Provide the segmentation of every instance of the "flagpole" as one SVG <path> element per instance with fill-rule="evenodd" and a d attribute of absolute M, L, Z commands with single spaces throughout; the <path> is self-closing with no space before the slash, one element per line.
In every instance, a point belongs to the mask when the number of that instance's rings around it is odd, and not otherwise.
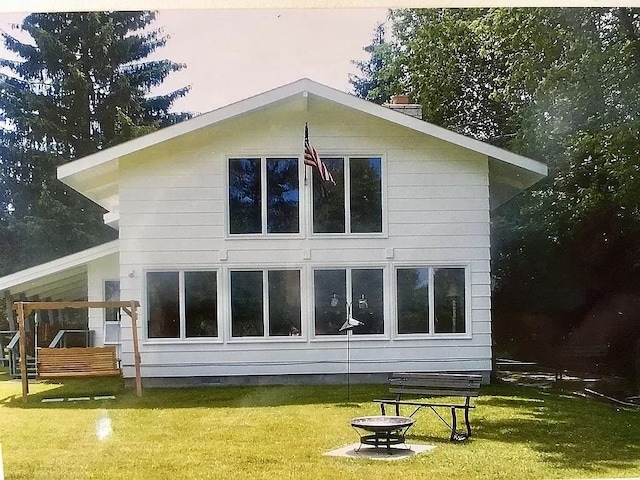
<path fill-rule="evenodd" d="M 357 320 L 352 317 L 352 303 L 346 302 L 346 320 L 344 324 L 340 327 L 339 332 L 346 330 L 347 334 L 347 380 L 348 398 L 348 402 L 350 402 L 350 340 L 351 330 L 356 327 L 364 324 L 358 320 Z"/>
<path fill-rule="evenodd" d="M 304 138 L 305 138 L 304 142 L 303 151 L 306 151 L 306 148 L 308 144 L 308 125 L 306 121 L 305 124 L 305 131 Z M 304 183 L 305 187 L 308 184 L 307 179 L 307 171 L 306 164 L 303 158 L 304 178 Z"/>
<path fill-rule="evenodd" d="M 347 351 L 348 355 L 347 362 L 347 370 L 348 402 L 346 403 L 350 403 L 350 343 L 351 329 L 350 329 L 348 330 L 347 331 Z"/>

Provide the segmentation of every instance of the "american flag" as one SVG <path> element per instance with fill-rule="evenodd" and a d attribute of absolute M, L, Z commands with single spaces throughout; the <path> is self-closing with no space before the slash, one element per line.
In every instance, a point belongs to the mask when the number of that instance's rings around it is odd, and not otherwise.
<path fill-rule="evenodd" d="M 308 127 L 305 123 L 305 142 L 304 163 L 309 166 L 317 168 L 319 175 L 323 182 L 330 182 L 336 185 L 336 183 L 333 178 L 331 174 L 324 163 L 320 158 L 315 148 L 310 145 L 308 135 Z"/>

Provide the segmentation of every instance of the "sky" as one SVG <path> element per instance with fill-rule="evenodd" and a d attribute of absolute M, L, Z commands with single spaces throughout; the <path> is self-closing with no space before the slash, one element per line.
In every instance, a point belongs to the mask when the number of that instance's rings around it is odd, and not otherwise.
<path fill-rule="evenodd" d="M 368 54 L 362 49 L 371 43 L 376 25 L 385 21 L 387 12 L 386 8 L 356 8 L 346 9 L 300 8 L 270 9 L 215 9 L 159 10 L 154 26 L 162 28 L 169 38 L 166 45 L 149 58 L 167 58 L 173 61 L 186 64 L 186 68 L 171 75 L 157 94 L 191 84 L 191 92 L 175 103 L 174 110 L 204 113 L 305 77 L 346 92 L 352 92 L 348 75 L 360 73 L 352 61 L 368 59 Z M 11 24 L 20 21 L 23 15 L 5 12 L 0 14 L 0 29 L 12 33 Z M 0 57 L 6 53 L 0 49 Z"/>

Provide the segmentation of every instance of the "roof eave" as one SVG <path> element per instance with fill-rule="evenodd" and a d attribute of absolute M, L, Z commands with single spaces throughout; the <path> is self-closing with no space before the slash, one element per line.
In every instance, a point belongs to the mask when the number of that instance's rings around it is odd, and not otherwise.
<path fill-rule="evenodd" d="M 0 278 L 0 291 L 16 289 L 18 290 L 28 288 L 30 282 L 34 282 L 47 276 L 52 275 L 84 265 L 91 261 L 119 252 L 119 240 L 114 241 L 103 244 L 63 257 L 8 275 L 4 277 Z"/>
<path fill-rule="evenodd" d="M 442 140 L 469 150 L 477 152 L 504 163 L 539 180 L 548 174 L 547 166 L 543 163 L 459 134 L 335 89 L 307 79 L 303 79 L 237 102 L 172 126 L 168 127 L 58 167 L 58 178 L 65 183 L 110 211 L 114 211 L 106 199 L 97 198 L 93 191 L 86 185 L 83 173 L 93 169 L 103 168 L 107 171 L 118 168 L 118 163 L 106 165 L 135 152 L 197 130 L 267 106 L 299 94 L 307 95 L 312 94 L 338 104 Z"/>

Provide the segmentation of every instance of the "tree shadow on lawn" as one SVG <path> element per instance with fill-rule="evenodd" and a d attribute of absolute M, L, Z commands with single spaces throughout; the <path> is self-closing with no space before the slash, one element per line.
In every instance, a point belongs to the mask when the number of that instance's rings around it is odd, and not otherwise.
<path fill-rule="evenodd" d="M 114 395 L 117 399 L 106 401 L 110 409 L 146 408 L 150 409 L 165 408 L 236 408 L 296 405 L 329 404 L 334 406 L 356 408 L 363 403 L 370 403 L 374 405 L 371 400 L 386 392 L 387 387 L 383 385 L 352 385 L 348 399 L 346 385 L 275 385 L 253 386 L 210 386 L 179 388 L 144 388 L 142 397 L 137 397 L 135 389 L 125 386 L 122 379 L 67 379 L 63 382 L 56 383 L 30 384 L 30 392 L 27 398 L 27 403 L 22 402 L 19 382 L 17 386 L 18 392 L 0 399 L 0 404 L 6 407 L 19 408 L 96 408 L 95 397 Z M 92 400 L 68 402 L 68 398 L 88 397 Z M 42 402 L 53 398 L 64 398 L 62 402 Z"/>
<path fill-rule="evenodd" d="M 578 469 L 596 473 L 604 468 L 634 469 L 637 474 L 640 457 L 640 412 L 619 410 L 612 406 L 592 400 L 565 395 L 537 393 L 530 398 L 497 396 L 479 398 L 476 410 L 478 414 L 472 421 L 476 438 L 502 442 L 523 444 L 541 454 L 543 461 L 555 468 Z M 515 414 L 506 417 L 498 415 L 502 409 L 512 410 Z M 490 415 L 494 408 L 496 416 Z"/>

